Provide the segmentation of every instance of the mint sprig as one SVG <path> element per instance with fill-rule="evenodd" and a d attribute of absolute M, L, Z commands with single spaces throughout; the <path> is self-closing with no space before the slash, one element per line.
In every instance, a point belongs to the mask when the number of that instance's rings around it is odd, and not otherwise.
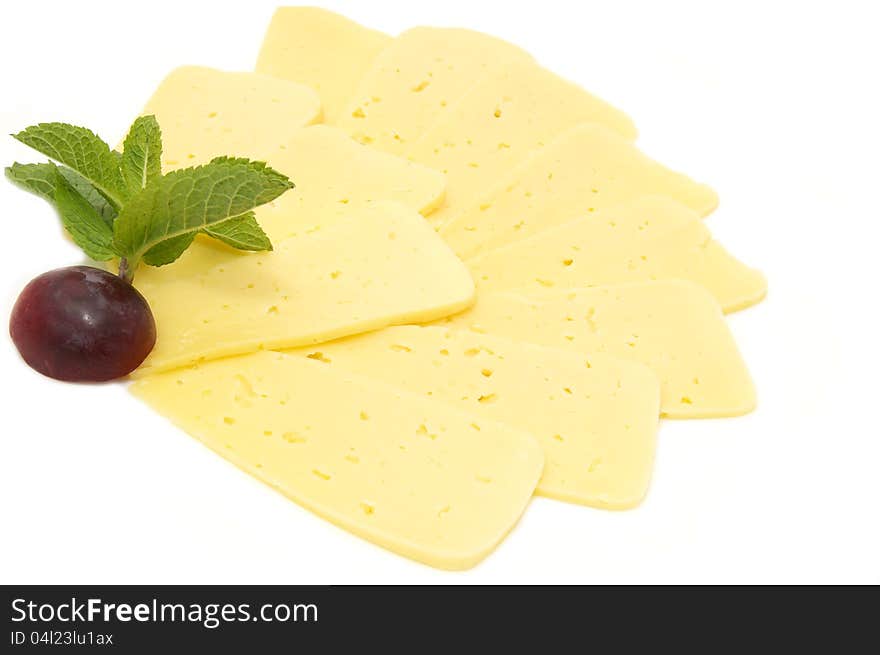
<path fill-rule="evenodd" d="M 210 229 L 216 225 L 231 220 L 239 220 L 251 214 L 254 207 L 276 198 L 292 186 L 288 179 L 263 165 L 244 160 L 223 159 L 214 161 L 206 165 L 171 172 L 147 187 L 130 199 L 122 209 L 114 225 L 114 243 L 121 256 L 135 262 L 145 257 L 148 263 L 152 258 L 151 251 L 163 242 Z"/>
<path fill-rule="evenodd" d="M 45 123 L 30 127 L 12 136 L 60 163 L 24 164 L 15 163 L 6 169 L 6 176 L 16 184 L 44 198 L 56 207 L 63 225 L 74 241 L 90 258 L 100 261 L 118 258 L 120 275 L 130 281 L 141 262 L 158 267 L 173 262 L 191 245 L 197 234 L 204 234 L 237 249 L 252 251 L 272 250 L 272 244 L 257 222 L 253 209 L 273 200 L 295 186 L 288 178 L 264 163 L 236 157 L 219 157 L 205 165 L 173 171 L 163 176 L 161 170 L 161 128 L 153 115 L 137 118 L 126 136 L 122 153 L 116 152 L 90 130 L 61 123 Z"/>

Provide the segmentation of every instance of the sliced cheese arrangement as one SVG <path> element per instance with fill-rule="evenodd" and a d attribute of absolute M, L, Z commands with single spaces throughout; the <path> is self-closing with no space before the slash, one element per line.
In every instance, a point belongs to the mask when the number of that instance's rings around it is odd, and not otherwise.
<path fill-rule="evenodd" d="M 600 125 L 584 124 L 562 134 L 544 149 L 537 151 L 518 167 L 500 179 L 477 200 L 443 226 L 441 232 L 447 241 L 461 257 L 468 259 L 579 217 L 588 217 L 592 213 L 646 195 L 661 195 L 674 200 L 704 217 L 717 206 L 717 197 L 711 189 L 667 168 L 643 155 L 632 143 Z"/>
<path fill-rule="evenodd" d="M 238 156 L 264 161 L 300 127 L 317 122 L 321 116 L 320 100 L 316 92 L 303 85 L 257 73 L 221 71 L 202 67 L 187 66 L 176 69 L 166 77 L 146 104 L 143 113 L 156 115 L 163 132 L 163 167 L 170 169 L 206 163 L 215 157 L 234 153 Z"/>
<path fill-rule="evenodd" d="M 709 418 L 741 415 L 756 407 L 755 387 L 723 315 L 758 303 L 766 293 L 766 279 L 724 250 L 702 220 L 719 204 L 713 189 L 644 155 L 634 143 L 637 129 L 625 113 L 548 70 L 528 53 L 504 40 L 464 29 L 416 27 L 392 37 L 318 8 L 284 7 L 274 13 L 254 73 L 230 73 L 186 66 L 168 76 L 146 107 L 157 115 L 166 136 L 165 169 L 188 166 L 229 154 L 261 159 L 291 178 L 297 187 L 256 210 L 255 217 L 274 245 L 272 252 L 244 253 L 201 237 L 173 265 L 139 270 L 135 284 L 149 301 L 159 329 L 155 348 L 137 373 L 133 393 L 225 458 L 324 518 L 396 553 L 443 569 L 469 568 L 485 557 L 517 523 L 532 494 L 601 509 L 630 509 L 641 503 L 651 483 L 659 418 Z"/>
<path fill-rule="evenodd" d="M 279 7 L 273 16 L 263 42 L 256 66 L 257 72 L 296 82 L 312 88 L 320 95 L 324 120 L 331 123 L 335 120 L 359 80 L 372 61 L 391 41 L 390 37 L 378 31 L 366 28 L 340 15 L 316 7 Z"/>
<path fill-rule="evenodd" d="M 503 539 L 521 516 L 541 474 L 544 456 L 533 436 L 487 419 L 478 420 L 447 405 L 298 357 L 266 352 L 214 362 L 150 377 L 135 384 L 133 392 L 226 459 L 322 517 L 388 549 L 439 568 L 460 569 L 475 565 Z"/>
<path fill-rule="evenodd" d="M 418 213 L 393 203 L 378 203 L 357 209 L 330 228 L 282 241 L 273 252 L 241 256 L 196 275 L 162 283 L 138 285 L 151 305 L 159 330 L 156 346 L 138 372 L 143 375 L 204 360 L 255 351 L 315 343 L 391 325 L 432 320 L 467 308 L 474 301 L 474 285 L 467 270 Z"/>
<path fill-rule="evenodd" d="M 588 357 L 592 353 L 604 353 L 646 364 L 658 375 L 661 387 L 661 411 L 664 416 L 678 418 L 700 418 L 741 415 L 752 410 L 756 402 L 753 384 L 717 302 L 704 288 L 688 281 L 671 280 L 605 286 L 533 295 L 510 293 L 481 294 L 477 303 L 471 310 L 443 320 L 443 324 L 578 352 Z"/>
<path fill-rule="evenodd" d="M 420 27 L 408 30 L 395 39 L 375 60 L 361 79 L 345 110 L 336 123 L 361 142 L 395 154 L 402 154 L 443 115 L 488 72 L 501 68 L 508 62 L 531 59 L 526 53 L 511 44 L 470 30 Z"/>
<path fill-rule="evenodd" d="M 766 292 L 766 280 L 760 272 L 745 266 L 729 254 L 711 235 L 705 224 L 695 212 L 666 197 L 646 197 L 574 220 L 489 252 L 467 262 L 481 290 L 487 292 L 529 287 L 560 290 L 561 295 L 569 288 L 637 281 L 680 278 L 698 283 L 712 293 L 725 312 L 735 311 L 759 302 Z"/>
<path fill-rule="evenodd" d="M 624 509 L 637 505 L 645 495 L 651 478 L 659 405 L 659 388 L 656 376 L 644 365 L 598 354 L 587 356 L 471 332 L 433 327 L 401 326 L 289 352 L 326 363 L 328 367 L 368 376 L 435 400 L 450 403 L 480 418 L 493 419 L 535 435 L 544 449 L 546 464 L 536 492 L 550 497 L 607 509 Z"/>

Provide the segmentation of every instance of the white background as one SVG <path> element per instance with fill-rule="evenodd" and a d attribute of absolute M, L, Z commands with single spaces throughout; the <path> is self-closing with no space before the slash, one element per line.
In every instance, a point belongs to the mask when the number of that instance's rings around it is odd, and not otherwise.
<path fill-rule="evenodd" d="M 477 569 L 461 573 L 437 572 L 374 547 L 309 514 L 217 457 L 130 397 L 122 384 L 94 386 L 53 383 L 22 365 L 9 339 L 0 336 L 0 583 L 150 583 L 867 582 L 880 583 L 880 430 L 878 426 L 880 202 L 880 129 L 878 20 L 869 2 L 458 2 L 325 2 L 364 24 L 393 33 L 417 24 L 475 27 L 528 48 L 545 64 L 629 112 L 641 130 L 640 145 L 647 153 L 718 188 L 723 202 L 708 224 L 735 254 L 768 274 L 771 294 L 764 303 L 729 319 L 759 387 L 760 410 L 741 419 L 663 423 L 652 491 L 641 509 L 614 514 L 537 498 L 509 539 Z M 60 2 L 6 3 L 0 11 L 0 133 L 7 134 L 39 121 L 59 120 L 88 125 L 114 144 L 164 74 L 177 65 L 195 63 L 230 69 L 251 68 L 274 6 L 271 2 Z M 35 274 L 79 261 L 78 251 L 62 239 L 50 208 L 4 182 L 0 183 L 0 314 L 5 322 L 17 293 Z M 5 136 L 0 139 L 0 164 L 42 159 Z"/>

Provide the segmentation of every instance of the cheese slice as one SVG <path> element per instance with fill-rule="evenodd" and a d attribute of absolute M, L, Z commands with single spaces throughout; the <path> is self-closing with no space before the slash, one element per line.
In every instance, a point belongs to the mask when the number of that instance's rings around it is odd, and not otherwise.
<path fill-rule="evenodd" d="M 442 174 L 400 158 L 358 144 L 340 130 L 322 125 L 316 125 L 297 130 L 289 141 L 270 156 L 274 166 L 294 180 L 296 187 L 269 204 L 257 208 L 255 213 L 258 221 L 273 243 L 330 226 L 361 204 L 388 200 L 398 202 L 415 211 L 427 213 L 441 201 L 445 187 L 445 180 Z M 179 280 L 184 276 L 201 274 L 209 268 L 246 255 L 213 239 L 201 237 L 174 263 L 159 268 L 142 267 L 138 274 L 139 283 L 152 284 Z"/>
<path fill-rule="evenodd" d="M 377 203 L 353 210 L 344 220 L 329 228 L 282 241 L 269 253 L 252 253 L 176 281 L 154 284 L 136 278 L 134 282 L 148 300 L 159 328 L 156 346 L 137 373 L 141 375 L 218 357 L 319 342 L 400 323 L 432 320 L 467 308 L 474 300 L 474 285 L 467 270 L 420 215 L 395 203 Z"/>
<path fill-rule="evenodd" d="M 661 389 L 661 415 L 672 418 L 702 418 L 741 415 L 754 409 L 756 402 L 753 384 L 717 302 L 705 289 L 689 281 L 669 280 L 625 284 L 574 290 L 550 298 L 532 297 L 522 293 L 507 292 L 480 294 L 478 302 L 471 310 L 445 320 L 441 324 L 575 351 L 587 355 L 603 353 L 647 364 L 659 378 Z"/>
<path fill-rule="evenodd" d="M 421 135 L 441 116 L 487 71 L 496 70 L 509 61 L 532 59 L 527 53 L 507 42 L 476 32 L 463 29 L 418 27 L 402 33 L 376 58 L 357 86 L 351 100 L 339 117 L 338 124 L 360 141 L 391 153 L 400 154 Z"/>
<path fill-rule="evenodd" d="M 497 546 L 519 519 L 542 471 L 542 451 L 532 436 L 427 399 L 299 357 L 263 352 L 146 378 L 132 386 L 134 394 L 223 457 L 316 514 L 357 535 L 404 556 L 444 569 L 466 569 L 476 564 Z"/>
<path fill-rule="evenodd" d="M 492 188 L 445 225 L 441 231 L 454 250 L 465 258 L 471 258 L 498 247 L 527 237 L 540 231 L 644 195 L 665 195 L 705 217 L 718 205 L 717 195 L 711 189 L 667 168 L 648 158 L 629 142 L 601 125 L 582 124 L 566 132 L 507 175 L 494 181 Z"/>
<path fill-rule="evenodd" d="M 382 381 L 428 397 L 450 403 L 478 417 L 496 420 L 536 436 L 544 450 L 546 463 L 537 493 L 557 499 L 608 509 L 625 509 L 637 505 L 646 493 L 651 476 L 659 411 L 659 386 L 656 376 L 644 365 L 599 354 L 584 355 L 465 331 L 431 327 L 399 326 L 290 352 L 319 360 L 331 368 L 348 371 Z"/>
<path fill-rule="evenodd" d="M 143 113 L 156 115 L 162 130 L 163 144 L 162 164 L 165 170 L 206 163 L 215 157 L 229 155 L 267 161 L 280 144 L 290 139 L 297 128 L 317 122 L 321 116 L 320 100 L 315 92 L 306 86 L 260 74 L 243 72 L 226 72 L 203 67 L 185 66 L 175 70 L 165 78 L 146 105 Z"/>
<path fill-rule="evenodd" d="M 471 205 L 504 175 L 529 156 L 532 151 L 549 143 L 562 132 L 584 122 L 595 122 L 605 125 L 628 139 L 635 139 L 636 131 L 630 119 L 624 114 L 578 87 L 532 62 L 518 62 L 509 65 L 501 71 L 487 74 L 449 111 L 405 153 L 410 159 L 447 173 L 449 185 L 445 204 L 432 218 L 441 224 Z"/>
<path fill-rule="evenodd" d="M 759 271 L 749 268 L 730 255 L 711 235 L 704 222 L 695 212 L 667 198 L 654 196 L 642 198 L 614 208 L 593 213 L 490 252 L 467 262 L 481 292 L 497 291 L 531 286 L 564 296 L 570 287 L 581 287 L 624 282 L 679 278 L 694 281 L 709 290 L 727 313 L 758 303 L 766 293 L 766 279 Z"/>
<path fill-rule="evenodd" d="M 318 125 L 299 130 L 273 156 L 274 166 L 293 180 L 297 188 L 283 195 L 257 215 L 261 225 L 273 239 L 282 239 L 308 230 L 327 226 L 349 207 L 365 203 L 387 200 L 395 201 L 423 214 L 428 214 L 441 203 L 446 185 L 445 177 L 441 173 L 401 158 L 358 144 L 339 129 Z"/>
<path fill-rule="evenodd" d="M 275 11 L 262 45 L 256 66 L 258 72 L 303 84 L 315 90 L 320 96 L 326 122 L 334 122 L 355 86 L 372 61 L 391 40 L 389 36 L 381 32 L 363 27 L 357 23 L 335 13 L 314 7 L 280 7 Z"/>

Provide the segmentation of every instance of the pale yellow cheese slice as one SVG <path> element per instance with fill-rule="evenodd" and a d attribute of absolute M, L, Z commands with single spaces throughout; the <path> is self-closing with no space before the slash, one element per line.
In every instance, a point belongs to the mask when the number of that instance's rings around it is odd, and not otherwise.
<path fill-rule="evenodd" d="M 282 196 L 257 214 L 260 224 L 273 239 L 282 239 L 305 230 L 327 226 L 350 207 L 365 203 L 387 200 L 395 201 L 423 214 L 428 214 L 441 203 L 446 185 L 445 177 L 441 173 L 401 158 L 362 145 L 354 141 L 341 130 L 317 124 L 300 130 L 273 155 L 273 165 L 295 182 L 296 188 Z"/>
<path fill-rule="evenodd" d="M 267 161 L 280 145 L 289 140 L 297 128 L 320 121 L 321 111 L 319 96 L 308 87 L 285 80 L 250 72 L 228 72 L 202 67 L 186 66 L 174 70 L 162 82 L 146 105 L 143 114 L 156 116 L 162 130 L 163 146 L 162 169 L 167 170 L 205 163 L 218 156 L 235 156 Z"/>
<path fill-rule="evenodd" d="M 542 230 L 643 195 L 666 195 L 705 217 L 718 205 L 717 196 L 713 190 L 665 167 L 647 157 L 628 141 L 601 125 L 584 124 L 567 131 L 508 174 L 494 181 L 493 186 L 462 212 L 444 225 L 441 231 L 454 250 L 465 258 L 475 257 L 489 250 L 527 237 Z"/>
<path fill-rule="evenodd" d="M 466 569 L 476 564 L 497 546 L 519 519 L 541 473 L 544 455 L 532 436 L 483 418 L 475 417 L 440 403 L 299 357 L 263 352 L 149 377 L 134 384 L 131 390 L 148 404 L 223 457 L 316 514 L 357 535 L 404 556 L 444 569 Z"/>
<path fill-rule="evenodd" d="M 496 70 L 509 61 L 532 59 L 528 54 L 511 44 L 487 35 L 465 29 L 418 27 L 405 32 L 391 42 L 374 61 L 358 84 L 345 110 L 340 115 L 336 123 L 361 142 L 395 154 L 402 153 L 460 98 L 487 71 Z"/>
<path fill-rule="evenodd" d="M 266 349 L 289 347 L 319 342 L 400 323 L 433 320 L 468 307 L 474 300 L 474 285 L 467 270 L 420 215 L 396 203 L 377 203 L 352 210 L 351 214 L 329 228 L 276 243 L 274 252 L 249 254 L 176 281 L 151 283 L 136 276 L 135 283 L 150 303 L 158 328 L 157 345 L 137 373 L 142 375 L 203 360 Z"/>
<path fill-rule="evenodd" d="M 290 140 L 270 156 L 274 166 L 292 179 L 297 186 L 269 204 L 256 208 L 256 218 L 273 243 L 329 226 L 351 212 L 353 208 L 368 203 L 388 200 L 397 202 L 419 212 L 427 213 L 441 201 L 445 187 L 445 179 L 440 173 L 397 157 L 358 144 L 340 130 L 322 125 L 316 125 L 296 130 Z M 140 284 L 174 281 L 188 275 L 200 274 L 209 268 L 245 255 L 213 239 L 201 237 L 174 263 L 159 268 L 142 267 L 137 276 Z"/>
<path fill-rule="evenodd" d="M 766 293 L 766 280 L 760 272 L 746 266 L 730 255 L 711 235 L 703 220 L 696 213 L 668 198 L 655 196 L 642 198 L 607 210 L 599 211 L 489 252 L 467 262 L 481 292 L 496 291 L 532 286 L 550 293 L 568 294 L 567 288 L 659 279 L 687 279 L 700 284 L 710 291 L 726 313 L 758 303 Z"/>
<path fill-rule="evenodd" d="M 304 84 L 317 91 L 320 96 L 326 122 L 333 122 L 371 62 L 392 39 L 388 35 L 365 27 L 338 14 L 315 7 L 279 7 L 273 16 L 262 45 L 256 66 L 258 72 Z"/>
<path fill-rule="evenodd" d="M 536 435 L 545 452 L 545 469 L 536 491 L 544 496 L 606 509 L 625 509 L 637 505 L 645 495 L 651 476 L 659 411 L 659 383 L 651 370 L 641 364 L 599 354 L 585 355 L 471 332 L 433 327 L 401 326 L 289 352 L 321 361 L 330 367 L 373 378 L 456 406 L 479 417 L 493 419 Z"/>
<path fill-rule="evenodd" d="M 628 139 L 635 139 L 636 131 L 631 121 L 626 115 L 578 87 L 532 62 L 516 62 L 497 72 L 489 73 L 474 85 L 469 92 L 410 148 L 405 153 L 410 159 L 447 173 L 449 185 L 445 204 L 432 218 L 441 225 L 471 205 L 504 175 L 529 156 L 532 151 L 546 145 L 562 132 L 584 122 L 595 122 L 605 125 Z"/>
<path fill-rule="evenodd" d="M 651 368 L 661 382 L 661 415 L 673 418 L 702 418 L 740 415 L 755 409 L 756 399 L 753 384 L 718 304 L 705 289 L 689 281 L 670 280 L 654 282 L 641 282 L 574 290 L 550 298 L 530 297 L 522 293 L 505 292 L 480 294 L 478 303 L 470 310 L 439 323 L 575 351 L 587 355 L 603 353 L 643 363 Z"/>

